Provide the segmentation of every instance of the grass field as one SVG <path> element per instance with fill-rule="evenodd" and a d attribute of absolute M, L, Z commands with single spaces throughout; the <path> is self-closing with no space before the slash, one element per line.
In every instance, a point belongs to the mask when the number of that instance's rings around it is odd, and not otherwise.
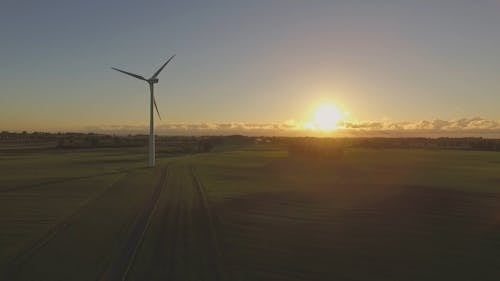
<path fill-rule="evenodd" d="M 114 149 L 53 151 L 49 150 L 0 152 L 0 260 L 1 280 L 201 280 L 498 280 L 500 270 L 500 153 L 445 150 L 347 149 L 341 159 L 318 159 L 289 155 L 284 147 L 272 145 L 230 147 L 212 153 L 160 158 L 158 168 L 146 169 L 144 149 Z"/>

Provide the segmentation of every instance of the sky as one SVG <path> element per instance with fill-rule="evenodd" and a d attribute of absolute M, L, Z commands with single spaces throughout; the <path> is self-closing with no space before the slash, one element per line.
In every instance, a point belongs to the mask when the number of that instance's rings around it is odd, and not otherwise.
<path fill-rule="evenodd" d="M 155 120 L 160 132 L 193 133 L 227 132 L 221 129 L 230 126 L 232 134 L 258 127 L 254 133 L 282 133 L 295 129 L 294 134 L 308 134 L 301 124 L 308 122 L 320 104 L 333 104 L 346 116 L 338 127 L 345 130 L 449 130 L 466 129 L 472 134 L 500 131 L 500 0 L 408 1 L 373 0 L 365 1 L 304 1 L 282 0 L 224 1 L 19 1 L 3 0 L 0 5 L 0 130 L 138 132 L 147 132 L 149 105 L 147 84 L 112 70 L 112 66 L 149 77 L 170 55 L 177 55 L 161 74 L 155 89 L 162 120 Z"/>

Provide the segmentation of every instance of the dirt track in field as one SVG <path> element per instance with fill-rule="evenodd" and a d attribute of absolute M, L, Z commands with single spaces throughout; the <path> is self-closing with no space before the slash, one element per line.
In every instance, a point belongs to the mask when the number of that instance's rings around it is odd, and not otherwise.
<path fill-rule="evenodd" d="M 221 253 L 217 239 L 215 223 L 202 183 L 198 178 L 194 167 L 180 163 L 175 163 L 164 169 L 159 183 L 155 188 L 153 195 L 146 203 L 142 212 L 138 217 L 130 233 L 126 243 L 114 258 L 99 280 L 223 280 L 222 262 Z"/>
<path fill-rule="evenodd" d="M 124 280 L 126 277 L 132 265 L 138 250 L 143 240 L 144 234 L 147 229 L 158 203 L 159 196 L 165 187 L 168 174 L 168 167 L 165 167 L 162 171 L 160 181 L 156 186 L 150 199 L 145 202 L 144 207 L 142 211 L 137 218 L 129 234 L 125 244 L 110 263 L 107 268 L 101 276 L 99 280 Z"/>
<path fill-rule="evenodd" d="M 223 280 L 222 260 L 217 238 L 214 222 L 202 183 L 198 179 L 194 168 L 185 164 L 172 164 L 166 183 L 166 187 L 160 199 L 149 229 L 148 229 L 133 265 L 125 280 Z"/>

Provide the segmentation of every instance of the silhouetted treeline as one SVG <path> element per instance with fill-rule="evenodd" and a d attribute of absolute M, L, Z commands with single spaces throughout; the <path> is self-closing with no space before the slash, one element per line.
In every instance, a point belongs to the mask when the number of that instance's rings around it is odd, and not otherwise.
<path fill-rule="evenodd" d="M 272 144 L 284 145 L 296 154 L 304 153 L 320 155 L 337 155 L 340 148 L 353 147 L 380 148 L 429 149 L 448 149 L 469 150 L 500 151 L 500 139 L 490 139 L 470 137 L 464 138 L 325 138 L 303 137 L 252 137 L 240 135 L 232 135 L 228 136 L 156 136 L 157 149 L 168 152 L 185 153 L 207 152 L 212 150 L 216 147 L 221 147 L 231 145 Z M 62 149 L 71 148 L 137 147 L 148 146 L 148 135 L 131 135 L 123 136 L 87 133 L 65 133 L 23 132 L 19 133 L 3 131 L 0 134 L 0 149 L 8 149 L 18 147 L 50 147 Z"/>
<path fill-rule="evenodd" d="M 418 149 L 446 149 L 469 150 L 500 151 L 500 139 L 469 138 L 356 138 L 348 141 L 351 146 L 374 148 L 395 148 Z"/>
<path fill-rule="evenodd" d="M 37 132 L 31 133 L 21 132 L 23 133 L 14 133 L 4 131 L 0 133 L 0 149 L 8 149 L 43 148 L 70 149 L 103 148 L 136 147 L 144 147 L 148 145 L 149 135 L 133 135 L 123 136 L 87 133 L 41 133 Z M 177 136 L 156 136 L 156 146 L 158 151 L 172 153 L 193 153 L 208 152 L 212 150 L 214 146 L 210 139 L 203 137 Z"/>
<path fill-rule="evenodd" d="M 322 151 L 321 147 L 327 147 L 322 150 L 327 154 L 329 149 L 335 149 L 335 147 L 356 147 L 382 149 L 386 148 L 417 149 L 444 149 L 467 150 L 500 151 L 500 139 L 489 139 L 469 137 L 467 138 L 325 138 L 303 137 L 278 137 L 270 139 L 274 143 L 280 143 L 288 145 L 292 150 L 303 149 L 307 149 L 308 146 L 312 146 Z"/>

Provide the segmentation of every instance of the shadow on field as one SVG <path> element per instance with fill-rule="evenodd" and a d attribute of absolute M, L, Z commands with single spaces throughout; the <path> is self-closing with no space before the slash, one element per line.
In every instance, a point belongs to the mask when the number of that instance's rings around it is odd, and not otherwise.
<path fill-rule="evenodd" d="M 497 280 L 500 269 L 500 245 L 497 241 L 500 236 L 500 198 L 497 194 L 467 192 L 414 186 L 339 185 L 305 191 L 301 191 L 251 194 L 216 205 L 216 212 L 221 216 L 221 234 L 225 242 L 224 246 L 228 268 L 242 280 L 477 280 L 480 273 L 480 280 Z"/>

